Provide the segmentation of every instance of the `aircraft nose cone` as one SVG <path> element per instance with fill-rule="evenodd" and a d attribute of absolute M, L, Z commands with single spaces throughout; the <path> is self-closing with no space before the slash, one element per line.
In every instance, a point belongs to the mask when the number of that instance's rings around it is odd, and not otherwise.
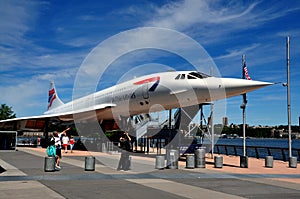
<path fill-rule="evenodd" d="M 225 88 L 227 98 L 228 97 L 246 93 L 252 91 L 257 90 L 257 89 L 271 85 L 273 85 L 273 83 L 260 81 L 248 80 L 241 79 L 227 78 L 222 78 L 222 83 L 224 88 Z"/>

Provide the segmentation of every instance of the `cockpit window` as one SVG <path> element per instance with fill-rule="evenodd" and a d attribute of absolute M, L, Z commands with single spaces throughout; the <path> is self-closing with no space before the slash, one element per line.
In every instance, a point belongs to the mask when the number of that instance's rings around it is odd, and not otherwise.
<path fill-rule="evenodd" d="M 185 79 L 185 74 L 178 74 L 175 79 L 177 80 L 180 79 Z"/>
<path fill-rule="evenodd" d="M 188 74 L 190 75 L 188 76 L 190 76 L 201 79 L 209 77 L 209 76 L 203 73 L 197 72 L 192 72 Z M 195 78 L 191 78 L 189 79 L 193 79 Z"/>
<path fill-rule="evenodd" d="M 188 75 L 188 79 L 197 79 L 197 78 L 191 75 Z"/>
<path fill-rule="evenodd" d="M 205 78 L 210 77 L 210 76 L 203 73 L 197 72 L 191 72 L 188 74 L 179 74 L 174 78 L 177 80 L 181 79 L 185 79 L 187 76 L 187 79 L 201 79 Z"/>

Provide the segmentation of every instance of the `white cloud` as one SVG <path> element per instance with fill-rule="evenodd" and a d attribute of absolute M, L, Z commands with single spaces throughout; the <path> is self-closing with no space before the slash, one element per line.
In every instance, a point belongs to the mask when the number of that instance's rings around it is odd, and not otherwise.
<path fill-rule="evenodd" d="M 43 1 L 39 1 L 31 0 L 33 1 L 15 0 L 10 0 L 8 1 L 0 1 L 0 44 L 6 47 L 11 48 L 22 49 L 22 45 L 31 45 L 31 41 L 27 40 L 25 34 L 33 30 L 36 24 L 35 23 L 40 13 L 42 7 L 47 5 L 48 3 Z"/>
<path fill-rule="evenodd" d="M 165 27 L 183 31 L 192 26 L 198 26 L 205 29 L 207 25 L 211 26 L 213 24 L 224 24 L 226 23 L 233 24 L 242 20 L 252 18 L 251 13 L 257 4 L 257 3 L 250 4 L 249 6 L 245 6 L 240 4 L 234 3 L 228 3 L 232 5 L 226 7 L 225 5 L 221 6 L 222 2 L 218 1 L 205 1 L 189 0 L 187 1 L 173 2 L 166 5 L 162 7 L 157 9 L 153 19 L 148 22 L 149 26 L 150 25 L 161 27 Z M 240 23 L 235 25 L 243 25 Z"/>
<path fill-rule="evenodd" d="M 161 7 L 157 7 L 154 11 L 153 18 L 146 22 L 145 25 L 170 28 L 190 34 L 204 44 L 214 44 L 223 42 L 232 39 L 232 33 L 238 37 L 238 32 L 258 27 L 268 22 L 286 15 L 299 9 L 296 4 L 293 9 L 288 8 L 288 6 L 280 2 L 273 3 L 259 2 L 229 1 L 209 0 L 200 1 L 196 0 L 185 0 L 183 1 L 178 1 L 169 3 Z"/>
<path fill-rule="evenodd" d="M 29 115 L 42 114 L 41 110 L 46 110 L 47 102 L 47 90 L 49 86 L 45 87 L 45 85 L 39 81 L 34 80 L 30 80 L 17 85 L 8 86 L 0 87 L 0 92 L 6 94 L 0 96 L 0 100 L 1 102 L 13 107 L 14 112 L 16 113 L 18 117 L 27 115 L 29 109 L 33 112 Z"/>
<path fill-rule="evenodd" d="M 50 81 L 54 80 L 57 88 L 59 88 L 58 93 L 59 95 L 64 90 L 63 95 L 60 95 L 63 101 L 70 101 L 72 93 L 72 88 L 68 88 L 71 84 L 68 82 L 73 82 L 77 70 L 71 69 L 62 69 L 60 70 L 58 69 L 50 73 L 46 73 L 38 74 L 32 77 L 27 77 L 25 79 L 21 77 L 14 82 L 9 82 L 6 84 L 0 84 L 0 93 L 5 93 L 5 95 L 0 95 L 0 103 L 4 103 L 8 105 L 13 107 L 14 112 L 16 113 L 18 117 L 32 115 L 39 115 L 46 111 L 47 105 L 47 101 L 49 85 Z M 27 111 L 30 110 L 30 112 Z"/>
<path fill-rule="evenodd" d="M 1 1 L 0 4 L 0 30 L 1 32 L 0 43 L 3 44 L 10 46 L 22 42 L 23 38 L 22 38 L 25 33 L 29 30 L 29 25 L 32 20 L 34 15 L 29 15 L 31 14 L 27 12 L 30 8 L 33 12 L 35 11 L 31 9 L 32 4 L 28 4 L 24 1 Z"/>
<path fill-rule="evenodd" d="M 242 56 L 241 55 L 253 50 L 257 49 L 257 48 L 261 45 L 256 43 L 249 46 L 242 48 L 238 48 L 238 47 L 234 49 L 230 49 L 230 47 L 227 51 L 227 54 L 216 57 L 213 59 L 230 59 L 238 57 Z"/>

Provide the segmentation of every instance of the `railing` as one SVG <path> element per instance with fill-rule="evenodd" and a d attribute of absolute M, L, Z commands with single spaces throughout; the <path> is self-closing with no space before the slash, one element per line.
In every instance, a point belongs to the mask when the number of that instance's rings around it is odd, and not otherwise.
<path fill-rule="evenodd" d="M 286 161 L 288 160 L 289 156 L 288 151 L 290 150 L 287 148 L 272 147 L 262 146 L 247 146 L 246 149 L 246 155 L 250 157 L 263 158 L 266 156 L 273 156 L 275 160 L 276 159 Z M 231 145 L 224 145 L 218 144 L 214 146 L 215 152 L 215 153 L 220 154 L 233 155 L 238 156 L 242 156 L 243 154 L 243 146 Z M 292 155 L 297 158 L 299 162 L 300 159 L 300 149 L 294 149 L 296 148 L 292 149 Z"/>

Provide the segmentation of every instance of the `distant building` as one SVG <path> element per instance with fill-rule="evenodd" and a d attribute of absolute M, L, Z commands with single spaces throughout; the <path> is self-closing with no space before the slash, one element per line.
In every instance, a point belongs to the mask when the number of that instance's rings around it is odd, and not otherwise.
<path fill-rule="evenodd" d="M 229 126 L 228 121 L 228 117 L 223 117 L 222 119 L 223 123 L 223 127 L 224 126 L 228 127 Z"/>

